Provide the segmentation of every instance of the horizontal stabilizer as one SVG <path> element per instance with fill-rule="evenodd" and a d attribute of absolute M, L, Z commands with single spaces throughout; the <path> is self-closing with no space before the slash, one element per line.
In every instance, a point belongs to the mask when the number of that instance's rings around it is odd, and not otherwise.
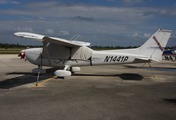
<path fill-rule="evenodd" d="M 144 58 L 140 57 L 142 58 L 135 58 L 136 60 L 147 61 L 145 62 L 149 61 L 153 61 L 158 62 L 160 61 L 152 58 L 150 58 L 142 57 Z"/>

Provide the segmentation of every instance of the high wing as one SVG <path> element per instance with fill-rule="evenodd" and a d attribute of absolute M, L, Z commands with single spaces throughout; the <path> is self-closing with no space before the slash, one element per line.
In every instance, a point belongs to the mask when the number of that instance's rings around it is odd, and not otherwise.
<path fill-rule="evenodd" d="M 24 32 L 17 32 L 13 34 L 15 35 L 13 36 L 17 36 L 22 38 L 26 38 L 43 42 L 45 50 L 44 53 L 45 55 L 43 56 L 47 56 L 48 60 L 50 61 L 51 58 L 55 58 L 58 57 L 62 59 L 73 59 L 88 60 L 92 55 L 92 50 L 85 46 L 89 46 L 91 44 L 88 42 L 76 41 L 74 40 L 70 41 L 65 39 L 53 37 L 50 37 L 42 35 L 32 33 Z M 51 43 L 47 46 L 46 47 L 46 43 Z M 60 52 L 61 51 L 63 52 Z M 50 63 L 51 65 L 51 62 Z"/>
<path fill-rule="evenodd" d="M 26 32 L 17 32 L 15 33 L 14 34 L 14 35 L 19 37 L 31 39 L 43 42 L 47 42 L 56 44 L 68 47 L 76 47 L 89 46 L 90 44 L 89 42 L 73 41 L 69 41 L 65 39 L 53 37 L 44 36 L 44 35 L 37 34 Z"/>
<path fill-rule="evenodd" d="M 53 37 L 48 37 L 46 36 L 42 39 L 46 42 L 47 42 L 61 45 L 69 47 L 75 47 L 88 46 L 90 45 L 90 43 L 78 41 L 69 41 L 64 39 Z"/>

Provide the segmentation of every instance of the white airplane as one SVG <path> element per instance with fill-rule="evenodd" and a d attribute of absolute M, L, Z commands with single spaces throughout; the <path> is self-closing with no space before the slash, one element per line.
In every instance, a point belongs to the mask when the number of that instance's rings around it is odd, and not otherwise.
<path fill-rule="evenodd" d="M 49 37 L 42 35 L 32 33 L 22 32 L 18 32 L 14 33 L 14 35 L 19 37 L 32 39 L 35 40 L 43 42 L 44 48 L 32 48 L 24 50 L 21 53 L 24 59 L 24 55 L 26 56 L 27 60 L 33 64 L 38 65 L 38 68 L 34 69 L 33 70 L 34 73 L 41 73 L 46 71 L 40 68 L 43 66 L 59 67 L 60 69 L 56 71 L 55 72 L 54 74 L 58 77 L 72 76 L 71 75 L 71 73 L 74 72 L 80 71 L 80 67 L 77 66 L 85 66 L 106 65 L 120 64 L 141 63 L 149 63 L 153 61 L 154 61 L 158 62 L 162 60 L 162 54 L 164 50 L 163 49 L 166 45 L 168 41 L 172 31 L 159 29 L 159 30 L 150 37 L 143 45 L 138 48 L 132 49 L 110 50 L 96 51 L 89 48 L 90 43 L 72 40 L 67 40 L 59 38 L 53 37 Z"/>

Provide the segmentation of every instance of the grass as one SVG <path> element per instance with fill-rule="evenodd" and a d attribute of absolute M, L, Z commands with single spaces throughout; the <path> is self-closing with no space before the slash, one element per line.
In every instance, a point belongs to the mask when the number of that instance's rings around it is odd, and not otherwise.
<path fill-rule="evenodd" d="M 116 50 L 118 49 L 110 48 L 93 48 L 93 50 L 101 51 L 102 50 Z"/>
<path fill-rule="evenodd" d="M 6 49 L 4 48 L 0 48 L 0 54 L 19 54 L 21 50 L 27 49 L 25 48 L 10 48 Z"/>

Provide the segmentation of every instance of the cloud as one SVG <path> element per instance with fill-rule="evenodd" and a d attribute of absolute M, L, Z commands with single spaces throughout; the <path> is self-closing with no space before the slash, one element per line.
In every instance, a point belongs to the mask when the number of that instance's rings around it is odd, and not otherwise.
<path fill-rule="evenodd" d="M 143 16 L 147 16 L 160 17 L 169 17 L 167 16 L 172 17 L 176 16 L 176 10 L 175 9 L 161 8 L 157 9 L 151 8 L 150 11 L 147 11 L 143 13 Z"/>
<path fill-rule="evenodd" d="M 170 38 L 172 38 L 176 39 L 176 35 L 171 35 Z"/>
<path fill-rule="evenodd" d="M 91 17 L 84 17 L 78 16 L 73 18 L 75 18 L 75 19 L 87 21 L 93 21 L 95 20 Z"/>
<path fill-rule="evenodd" d="M 127 36 L 131 36 L 135 38 L 135 37 L 144 38 L 149 38 L 151 35 L 151 33 L 145 33 L 142 35 L 138 35 L 140 34 L 136 33 L 133 35 L 129 35 Z"/>
<path fill-rule="evenodd" d="M 64 29 L 62 28 L 66 28 L 64 30 L 68 31 L 76 32 L 76 34 L 80 34 L 79 32 L 83 33 L 87 32 L 88 33 L 92 32 L 97 33 L 107 33 L 111 32 L 112 34 L 114 33 L 123 34 L 125 30 L 126 33 L 131 32 L 132 34 L 132 29 L 133 27 L 133 31 L 137 27 L 142 28 L 143 23 L 144 23 L 147 18 L 143 16 L 143 12 L 147 10 L 145 9 L 140 8 L 141 10 L 134 8 L 124 7 L 126 8 L 118 7 L 114 7 L 96 6 L 76 5 L 70 6 L 66 6 L 54 7 L 56 6 L 50 7 L 53 4 L 44 4 L 45 8 L 37 8 L 38 4 L 38 3 L 33 4 L 31 3 L 30 5 L 35 8 L 29 8 L 22 10 L 17 9 L 13 10 L 12 9 L 4 10 L 0 11 L 0 13 L 4 14 L 7 16 L 20 16 L 22 19 L 18 20 L 21 22 L 20 26 L 24 26 L 24 24 L 28 25 L 28 27 L 31 26 L 36 30 L 37 29 L 38 31 L 43 29 L 45 30 L 49 28 L 53 28 L 55 30 L 60 31 Z M 5 28 L 6 30 L 9 22 L 11 24 L 11 27 L 17 26 L 14 23 L 18 22 L 14 20 L 14 22 L 6 21 L 3 23 L 7 23 Z M 28 16 L 28 19 L 23 20 L 23 16 Z M 53 19 L 40 19 L 42 18 L 55 18 Z M 80 21 L 73 20 L 73 18 L 74 18 Z M 0 26 L 2 29 L 3 24 L 1 24 Z M 89 22 L 91 21 L 95 21 L 96 19 L 96 22 Z"/>
<path fill-rule="evenodd" d="M 143 16 L 148 16 L 154 14 L 154 12 L 151 12 L 147 11 L 143 13 Z"/>
<path fill-rule="evenodd" d="M 43 20 L 47 18 L 39 17 L 38 19 Z"/>
<path fill-rule="evenodd" d="M 138 33 L 136 33 L 132 36 L 135 37 L 139 36 L 138 35 Z"/>
<path fill-rule="evenodd" d="M 18 1 L 6 0 L 0 0 L 0 4 L 20 4 Z"/>
<path fill-rule="evenodd" d="M 141 43 L 140 39 L 144 40 L 152 34 L 149 33 L 154 33 L 157 29 L 161 28 L 170 29 L 174 28 L 175 20 L 165 22 L 167 18 L 166 14 L 169 13 L 174 16 L 176 8 L 172 8 L 172 10 L 168 8 L 152 7 L 117 7 L 91 5 L 91 6 L 83 4 L 64 4 L 59 2 L 53 1 L 47 2 L 33 2 L 20 6 L 16 6 L 18 9 L 13 8 L 9 9 L 1 9 L 0 12 L 1 16 L 5 16 L 10 19 L 0 19 L 1 24 L 0 25 L 0 31 L 4 30 L 9 31 L 9 30 L 18 31 L 25 31 L 34 32 L 40 34 L 46 34 L 51 35 L 57 37 L 62 37 L 66 39 L 71 39 L 76 33 L 82 36 L 78 39 L 82 41 L 92 42 L 92 45 L 107 45 L 105 44 L 111 45 L 115 44 L 120 45 L 131 44 L 130 41 L 137 41 Z M 166 19 L 162 19 L 158 19 L 159 15 L 161 16 Z M 159 22 L 163 23 L 165 24 L 159 24 Z M 129 42 L 124 43 L 125 40 Z M 11 33 L 8 34 L 11 35 Z M 4 35 L 0 34 L 2 36 Z"/>
<path fill-rule="evenodd" d="M 143 37 L 148 38 L 151 36 L 151 33 L 144 33 Z"/>
<path fill-rule="evenodd" d="M 1 9 L 0 14 L 6 15 L 10 15 L 27 16 L 40 18 L 37 16 L 39 16 L 42 18 L 49 17 L 58 19 L 62 18 L 75 18 L 79 20 L 89 21 L 93 21 L 96 19 L 102 19 L 100 20 L 107 19 L 105 20 L 110 19 L 124 21 L 124 20 L 129 22 L 129 19 L 131 19 L 131 23 L 135 18 L 135 20 L 139 20 L 139 21 L 144 19 L 143 14 L 149 9 L 145 8 L 141 8 L 123 7 L 116 7 L 96 6 L 92 6 L 80 5 L 76 5 L 64 6 L 58 2 L 38 2 L 34 3 L 31 3 L 22 7 L 26 9 L 22 9 L 24 10 L 16 9 L 12 9 L 2 10 Z M 147 15 L 145 18 L 146 19 Z"/>
<path fill-rule="evenodd" d="M 27 28 L 29 27 L 21 28 L 19 26 L 17 30 L 19 31 L 32 32 L 33 32 L 33 29 L 31 28 Z"/>
<path fill-rule="evenodd" d="M 145 2 L 142 0 L 121 0 L 121 3 L 122 1 L 125 5 L 129 5 L 129 6 L 143 3 Z"/>
<path fill-rule="evenodd" d="M 60 31 L 59 34 L 60 35 L 64 36 L 69 35 L 69 32 L 67 31 Z"/>
<path fill-rule="evenodd" d="M 123 5 L 127 6 L 131 6 L 139 4 L 141 4 L 145 3 L 144 0 L 107 0 L 105 1 L 116 2 L 121 3 Z"/>
<path fill-rule="evenodd" d="M 8 0 L 0 0 L 0 4 L 7 4 Z"/>
<path fill-rule="evenodd" d="M 46 32 L 49 34 L 54 34 L 54 30 L 52 29 L 46 29 Z"/>

